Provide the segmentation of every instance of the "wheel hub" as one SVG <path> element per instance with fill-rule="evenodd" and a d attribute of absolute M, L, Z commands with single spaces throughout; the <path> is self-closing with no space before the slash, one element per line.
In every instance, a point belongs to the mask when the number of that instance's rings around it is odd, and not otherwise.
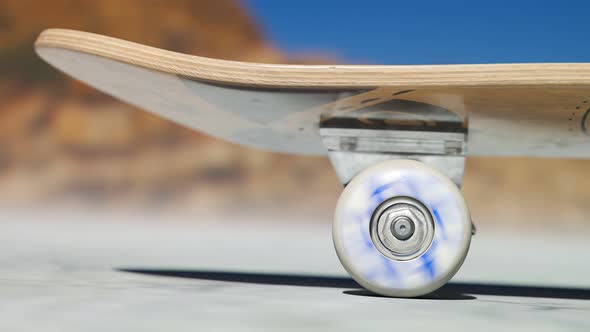
<path fill-rule="evenodd" d="M 419 256 L 427 250 L 431 243 L 434 236 L 434 223 L 431 215 L 427 208 L 417 200 L 407 197 L 396 197 L 385 201 L 375 210 L 370 224 L 371 232 L 371 240 L 376 247 L 382 254 L 391 259 L 398 260 L 409 260 Z"/>

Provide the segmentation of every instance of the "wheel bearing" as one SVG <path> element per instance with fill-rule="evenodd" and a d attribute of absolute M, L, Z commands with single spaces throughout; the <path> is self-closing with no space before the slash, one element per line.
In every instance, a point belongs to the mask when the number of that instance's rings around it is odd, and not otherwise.
<path fill-rule="evenodd" d="M 370 228 L 371 240 L 380 253 L 389 258 L 394 260 L 403 261 L 410 260 L 419 256 L 425 252 L 430 246 L 434 237 L 434 224 L 432 216 L 428 209 L 421 203 L 415 199 L 408 197 L 395 197 L 387 200 L 380 204 L 374 212 L 370 224 Z"/>

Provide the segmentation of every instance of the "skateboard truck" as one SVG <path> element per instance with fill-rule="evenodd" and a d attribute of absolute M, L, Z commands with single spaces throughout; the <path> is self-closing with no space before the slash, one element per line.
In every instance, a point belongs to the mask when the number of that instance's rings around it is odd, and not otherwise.
<path fill-rule="evenodd" d="M 419 161 L 438 170 L 450 178 L 457 186 L 461 188 L 465 164 L 467 132 L 443 131 L 398 130 L 343 128 L 321 127 L 320 132 L 324 145 L 327 149 L 329 158 L 341 182 L 345 186 L 360 172 L 370 166 L 388 160 L 406 159 Z M 472 235 L 476 235 L 476 226 L 472 221 Z"/>
<path fill-rule="evenodd" d="M 324 145 L 327 149 L 329 158 L 342 184 L 346 186 L 359 172 L 372 165 L 388 160 L 407 159 L 420 161 L 438 170 L 447 176 L 460 188 L 464 172 L 466 142 L 467 134 L 463 132 L 449 131 L 433 131 L 430 127 L 428 131 L 414 130 L 402 130 L 343 128 L 321 127 L 320 132 Z"/>

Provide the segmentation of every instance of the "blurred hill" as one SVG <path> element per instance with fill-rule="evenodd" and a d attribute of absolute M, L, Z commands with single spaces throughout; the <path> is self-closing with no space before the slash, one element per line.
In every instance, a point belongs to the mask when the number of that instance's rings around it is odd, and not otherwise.
<path fill-rule="evenodd" d="M 0 0 L 0 152 L 0 206 L 70 206 L 168 210 L 191 210 L 236 213 L 246 210 L 261 212 L 282 208 L 300 213 L 319 213 L 329 220 L 341 187 L 327 159 L 317 157 L 299 157 L 261 152 L 225 143 L 186 129 L 114 100 L 62 75 L 36 57 L 31 46 L 39 32 L 48 27 L 80 29 L 180 52 L 227 59 L 264 62 L 325 62 L 323 57 L 290 58 L 268 43 L 263 33 L 241 2 L 225 0 L 208 1 L 172 0 L 167 1 L 113 0 L 51 0 L 42 2 L 29 0 Z M 474 159 L 468 161 L 464 190 L 477 222 L 509 223 L 517 220 L 527 223 L 535 221 L 569 223 L 585 222 L 590 213 L 590 193 L 585 174 L 589 161 L 516 159 Z"/>
<path fill-rule="evenodd" d="M 170 1 L 54 0 L 44 2 L 0 0 L 0 101 L 0 201 L 8 205 L 88 205 L 104 207 L 217 209 L 226 207 L 229 201 L 237 208 L 256 208 L 292 206 L 294 198 L 298 205 L 318 208 L 332 203 L 340 186 L 324 158 L 300 158 L 244 149 L 191 131 L 114 100 L 59 73 L 36 57 L 31 46 L 36 37 L 44 28 L 53 27 L 78 29 L 112 36 L 180 52 L 237 60 L 268 62 L 302 62 L 306 59 L 290 59 L 267 43 L 258 26 L 238 2 L 225 0 L 209 1 L 174 0 Z M 307 191 L 317 192 L 317 196 L 308 199 Z"/>

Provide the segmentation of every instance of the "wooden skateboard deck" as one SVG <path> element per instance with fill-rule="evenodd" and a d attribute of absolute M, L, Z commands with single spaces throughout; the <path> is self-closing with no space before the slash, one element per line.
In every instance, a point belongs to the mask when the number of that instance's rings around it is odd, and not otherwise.
<path fill-rule="evenodd" d="M 590 63 L 383 66 L 335 65 L 276 65 L 228 61 L 181 54 L 86 32 L 54 29 L 42 32 L 35 44 L 38 54 L 49 63 L 68 74 L 110 95 L 193 129 L 239 144 L 274 151 L 305 154 L 325 154 L 318 127 L 392 127 L 460 131 L 467 132 L 467 154 L 485 156 L 590 157 Z"/>

